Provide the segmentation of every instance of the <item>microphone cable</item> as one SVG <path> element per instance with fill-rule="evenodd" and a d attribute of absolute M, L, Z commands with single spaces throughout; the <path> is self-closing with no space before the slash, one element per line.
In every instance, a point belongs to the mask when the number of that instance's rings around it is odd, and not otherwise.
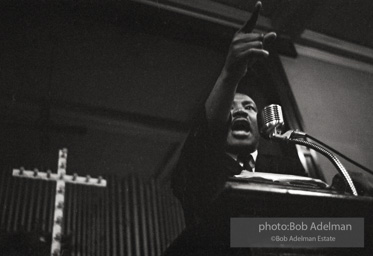
<path fill-rule="evenodd" d="M 332 151 L 343 158 L 356 166 L 369 173 L 372 175 L 373 175 L 373 171 L 362 165 L 358 163 L 350 158 L 346 156 L 342 153 L 324 143 L 312 136 L 306 133 L 305 132 L 306 137 L 312 140 L 326 148 Z"/>

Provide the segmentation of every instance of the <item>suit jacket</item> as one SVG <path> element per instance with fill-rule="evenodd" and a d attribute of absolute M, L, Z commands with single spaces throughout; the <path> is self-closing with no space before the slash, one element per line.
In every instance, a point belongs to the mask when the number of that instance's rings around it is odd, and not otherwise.
<path fill-rule="evenodd" d="M 184 211 L 184 215 L 187 228 L 183 232 L 165 252 L 164 256 L 177 255 L 246 255 L 250 255 L 250 249 L 246 248 L 230 248 L 229 241 L 229 225 L 226 221 L 220 222 L 225 224 L 218 227 L 214 221 L 210 222 L 208 214 L 209 210 L 224 188 L 225 182 L 231 177 L 237 174 L 240 174 L 243 168 L 236 160 L 226 154 L 223 146 L 220 142 L 226 139 L 220 136 L 226 136 L 227 129 L 214 134 L 208 129 L 207 120 L 203 114 L 198 120 L 196 124 L 191 131 L 185 143 L 178 162 L 175 169 L 172 174 L 172 179 L 171 184 L 174 194 L 180 201 Z M 255 165 L 256 172 L 282 173 L 286 174 L 305 175 L 305 172 L 297 156 L 295 147 L 283 147 L 275 143 L 264 141 L 261 141 Z"/>
<path fill-rule="evenodd" d="M 208 128 L 206 117 L 203 114 L 191 131 L 185 143 L 180 157 L 175 169 L 172 174 L 172 180 L 171 184 L 174 194 L 180 201 L 183 207 L 186 224 L 188 226 L 197 224 L 212 202 L 217 198 L 224 187 L 225 182 L 231 177 L 241 173 L 243 167 L 231 157 L 225 153 L 224 146 L 218 141 L 226 141 L 221 136 L 226 136 L 227 129 L 218 133 L 213 134 Z M 272 142 L 268 142 L 263 139 L 259 144 L 258 155 L 255 165 L 255 172 L 262 172 L 299 175 L 307 176 L 299 160 L 295 147 L 288 145 L 282 145 Z"/>

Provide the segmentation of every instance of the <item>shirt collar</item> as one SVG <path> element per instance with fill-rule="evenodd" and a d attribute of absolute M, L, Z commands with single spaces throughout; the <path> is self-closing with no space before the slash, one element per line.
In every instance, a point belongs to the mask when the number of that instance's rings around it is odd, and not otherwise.
<path fill-rule="evenodd" d="M 255 163 L 258 155 L 258 150 L 256 150 L 250 154 L 252 155 L 252 156 L 254 160 Z M 236 161 L 237 161 L 237 158 L 238 156 L 234 154 L 227 152 L 226 153 Z"/>

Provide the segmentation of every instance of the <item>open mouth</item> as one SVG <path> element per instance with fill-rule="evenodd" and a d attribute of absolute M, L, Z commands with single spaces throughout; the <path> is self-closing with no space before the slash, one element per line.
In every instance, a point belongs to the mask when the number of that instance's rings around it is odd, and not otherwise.
<path fill-rule="evenodd" d="M 245 118 L 237 118 L 235 119 L 234 119 L 231 126 L 232 134 L 236 136 L 246 136 L 250 134 L 251 130 L 251 126 L 249 121 Z"/>

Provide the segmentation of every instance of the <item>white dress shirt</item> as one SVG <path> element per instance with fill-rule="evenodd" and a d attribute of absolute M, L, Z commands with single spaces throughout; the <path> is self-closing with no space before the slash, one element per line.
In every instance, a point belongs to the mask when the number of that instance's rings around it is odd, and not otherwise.
<path fill-rule="evenodd" d="M 254 162 L 254 165 L 256 162 L 256 160 L 258 155 L 258 151 L 257 150 L 252 153 L 251 154 L 253 158 Z M 228 153 L 227 151 L 227 154 L 231 157 L 236 161 L 237 161 L 238 156 L 234 154 Z M 239 175 L 235 175 L 235 177 L 244 175 L 244 174 L 248 172 L 247 170 L 243 170 Z M 252 169 L 252 172 L 255 172 L 255 165 L 254 166 Z M 242 166 L 243 166 L 243 163 L 241 162 L 238 163 Z"/>

